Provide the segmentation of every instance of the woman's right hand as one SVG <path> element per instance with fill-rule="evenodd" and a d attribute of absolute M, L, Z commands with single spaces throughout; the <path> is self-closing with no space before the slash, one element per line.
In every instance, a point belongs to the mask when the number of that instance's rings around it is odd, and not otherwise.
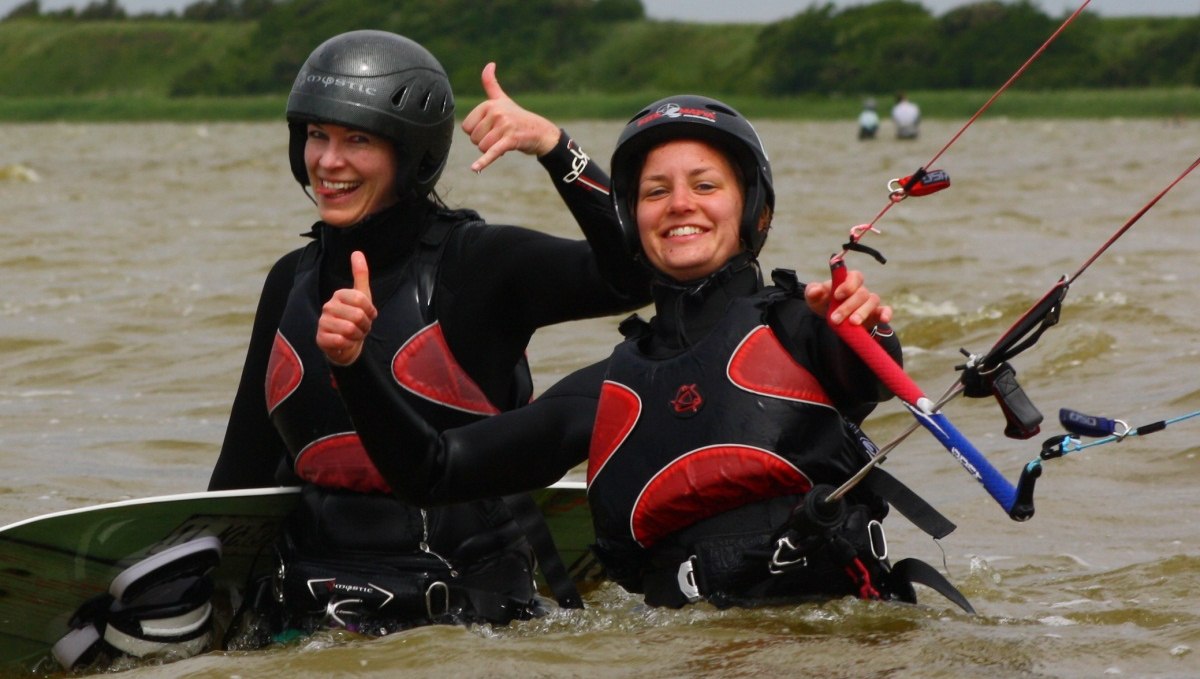
<path fill-rule="evenodd" d="M 338 289 L 323 306 L 317 329 L 316 342 L 331 364 L 345 367 L 355 362 L 361 353 L 366 336 L 370 333 L 373 321 L 378 313 L 373 303 L 369 283 L 369 271 L 365 256 L 362 252 L 356 251 L 351 254 L 351 269 L 353 277 L 353 288 Z"/>

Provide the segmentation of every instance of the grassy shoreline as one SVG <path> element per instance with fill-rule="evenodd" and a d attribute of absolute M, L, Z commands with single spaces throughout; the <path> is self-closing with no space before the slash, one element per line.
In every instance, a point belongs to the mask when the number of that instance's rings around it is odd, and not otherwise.
<path fill-rule="evenodd" d="M 0 97 L 0 122 L 125 122 L 270 121 L 282 118 L 286 96 L 176 98 L 139 95 L 110 95 L 86 97 Z M 1131 90 L 1008 91 L 995 102 L 988 115 L 1016 118 L 1200 118 L 1200 88 L 1148 88 Z M 548 93 L 514 94 L 522 105 L 554 119 L 623 119 L 662 94 L 646 92 L 622 95 Z M 844 120 L 857 116 L 863 95 L 774 98 L 728 96 L 725 100 L 753 119 Z M 986 102 L 992 91 L 919 91 L 910 93 L 928 119 L 967 119 Z M 479 99 L 464 97 L 457 102 L 460 115 L 471 109 Z M 891 103 L 890 95 L 875 95 L 884 113 Z"/>

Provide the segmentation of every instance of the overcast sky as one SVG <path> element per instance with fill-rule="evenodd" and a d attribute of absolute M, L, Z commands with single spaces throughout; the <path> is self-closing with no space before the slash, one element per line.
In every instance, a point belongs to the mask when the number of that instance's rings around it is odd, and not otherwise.
<path fill-rule="evenodd" d="M 651 18 L 714 22 L 768 22 L 791 16 L 814 4 L 814 0 L 641 0 Z M 1103 16 L 1156 15 L 1200 15 L 1200 0 L 1092 0 L 1088 8 Z M 161 12 L 171 9 L 180 10 L 196 0 L 118 0 L 119 4 L 132 14 L 150 11 Z M 1074 11 L 1084 0 L 1034 0 L 1049 14 L 1056 17 Z M 972 3 L 978 0 L 922 0 L 923 4 L 936 14 L 940 14 L 954 7 Z M 89 4 L 88 0 L 41 0 L 42 11 L 62 9 L 69 6 L 82 7 Z M 26 0 L 0 0 L 0 16 L 4 15 Z M 870 0 L 832 0 L 833 4 L 844 7 L 854 5 L 869 4 Z M 817 0 L 815 4 L 824 4 L 824 0 Z"/>
<path fill-rule="evenodd" d="M 811 0 L 743 0 L 732 2 L 728 0 L 641 0 L 651 18 L 729 22 L 768 22 L 791 16 L 814 4 L 824 4 L 824 0 L 815 3 Z M 1200 15 L 1200 0 L 1091 0 L 1088 9 L 1104 16 L 1157 15 Z M 1052 16 L 1064 16 L 1078 8 L 1084 0 L 1034 0 L 1043 10 Z M 921 0 L 922 4 L 938 15 L 952 8 L 978 1 L 974 0 Z M 840 7 L 869 4 L 871 0 L 832 0 L 833 4 Z"/>

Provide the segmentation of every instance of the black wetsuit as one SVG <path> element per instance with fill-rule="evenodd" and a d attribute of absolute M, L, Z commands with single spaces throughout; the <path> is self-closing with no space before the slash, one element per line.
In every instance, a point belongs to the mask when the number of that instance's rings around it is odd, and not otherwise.
<path fill-rule="evenodd" d="M 533 332 L 544 325 L 630 310 L 648 302 L 648 277 L 627 256 L 607 194 L 607 176 L 581 154 L 564 132 L 556 149 L 540 159 L 588 240 L 563 239 L 519 227 L 481 225 L 469 211 L 439 211 L 426 202 L 400 204 L 346 229 L 317 224 L 309 235 L 316 241 L 281 258 L 269 272 L 259 303 L 245 366 L 219 459 L 210 480 L 210 490 L 300 484 L 306 478 L 302 504 L 287 526 L 281 560 L 313 576 L 345 574 L 345 581 L 393 576 L 388 587 L 414 589 L 402 582 L 406 571 L 432 572 L 444 580 L 470 575 L 461 571 L 488 571 L 470 583 L 477 590 L 491 590 L 519 602 L 532 600 L 531 556 L 506 507 L 495 500 L 424 513 L 381 492 L 365 492 L 353 483 L 328 483 L 297 465 L 298 449 L 336 425 L 314 422 L 308 436 L 295 434 L 304 417 L 271 415 L 279 400 L 279 336 L 294 344 L 297 376 L 327 370 L 312 359 L 314 334 L 308 336 L 312 321 L 293 317 L 319 315 L 319 304 L 339 288 L 352 286 L 348 255 L 358 249 L 367 255 L 374 299 L 379 309 L 428 306 L 424 313 L 438 324 L 446 355 L 497 411 L 511 409 L 528 401 L 532 389 L 523 353 Z M 460 424 L 480 417 L 411 397 L 437 429 Z M 501 622 L 522 612 L 506 605 L 501 611 L 477 610 L 462 617 Z M 416 602 L 428 602 L 428 583 L 420 582 L 413 592 Z M 439 618 L 393 608 L 390 618 Z M 326 403 L 310 382 L 302 393 Z M 374 356 L 387 373 L 391 356 Z M 382 330 L 395 325 L 382 315 L 376 322 Z M 393 384 L 391 397 L 407 398 Z M 308 409 L 319 415 L 322 404 Z"/>
<path fill-rule="evenodd" d="M 399 495 L 419 504 L 436 504 L 530 489 L 551 483 L 595 452 L 601 435 L 592 436 L 602 384 L 612 368 L 606 360 L 572 373 L 525 407 L 460 428 L 437 432 L 427 426 L 406 405 L 388 397 L 383 373 L 364 361 L 334 371 L 357 428 L 376 466 Z M 772 303 L 763 305 L 763 321 L 780 340 L 776 343 L 819 383 L 824 405 L 789 415 L 805 433 L 803 444 L 817 449 L 803 452 L 809 459 L 847 458 L 838 465 L 862 464 L 864 452 L 853 450 L 856 427 L 845 422 L 858 422 L 887 394 L 874 375 L 803 301 L 801 288 L 794 284 L 787 292 L 773 292 Z M 674 606 L 685 602 L 676 587 L 674 601 L 647 590 L 654 578 L 663 574 L 673 582 L 681 560 L 687 560 L 694 543 L 735 526 L 740 542 L 712 548 L 740 560 L 747 552 L 747 534 L 760 548 L 787 519 L 805 487 L 797 487 L 794 495 L 771 498 L 748 497 L 729 503 L 730 509 L 692 526 L 673 526 L 676 535 L 687 534 L 687 545 L 673 534 L 648 550 L 628 539 L 612 540 L 613 527 L 597 524 L 598 551 L 613 578 L 632 591 L 647 591 L 647 602 Z M 731 301 L 764 294 L 757 267 L 741 256 L 700 284 L 678 285 L 659 280 L 653 287 L 657 317 L 623 345 L 650 361 L 689 355 L 704 339 L 729 331 Z M 762 588 L 735 581 L 723 601 L 730 604 L 771 598 L 779 594 L 773 581 Z M 887 506 L 876 496 L 864 490 L 857 499 L 863 521 L 882 518 Z M 842 595 L 848 585 L 818 586 L 815 592 L 803 584 L 782 593 Z M 708 411 L 753 423 L 754 414 L 732 410 L 726 413 L 719 402 L 707 404 Z M 899 341 L 889 332 L 877 339 L 898 360 L 900 353 Z M 720 381 L 724 376 L 701 368 L 700 380 Z M 768 554 L 756 556 L 764 581 Z M 738 563 L 712 566 L 738 574 Z M 606 499 L 588 496 L 594 508 Z M 402 445 L 424 438 L 427 446 Z M 648 407 L 668 406 L 662 397 Z M 595 485 L 588 491 L 609 492 Z M 639 376 L 625 372 L 635 383 Z"/>

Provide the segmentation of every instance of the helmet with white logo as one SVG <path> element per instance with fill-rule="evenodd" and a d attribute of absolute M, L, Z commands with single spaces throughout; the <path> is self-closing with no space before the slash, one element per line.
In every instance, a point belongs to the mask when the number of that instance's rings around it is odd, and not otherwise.
<path fill-rule="evenodd" d="M 740 238 L 746 251 L 757 257 L 768 232 L 760 224 L 765 210 L 773 211 L 775 200 L 770 163 L 765 150 L 754 128 L 739 112 L 718 100 L 696 95 L 677 95 L 651 103 L 632 118 L 620 134 L 611 162 L 612 199 L 628 246 L 633 254 L 642 253 L 636 218 L 636 203 L 640 171 L 649 152 L 662 143 L 677 139 L 696 139 L 711 143 L 726 153 L 743 181 L 744 208 L 740 224 Z"/>
<path fill-rule="evenodd" d="M 331 123 L 379 135 L 392 141 L 397 148 L 397 187 L 401 191 L 424 197 L 433 189 L 447 161 L 454 124 L 454 101 L 450 83 L 442 66 L 430 52 L 416 42 L 397 34 L 374 30 L 357 30 L 334 36 L 316 48 L 302 66 L 293 84 L 286 110 L 290 133 L 289 158 L 293 174 L 303 187 L 310 184 L 303 157 L 308 123 Z"/>

